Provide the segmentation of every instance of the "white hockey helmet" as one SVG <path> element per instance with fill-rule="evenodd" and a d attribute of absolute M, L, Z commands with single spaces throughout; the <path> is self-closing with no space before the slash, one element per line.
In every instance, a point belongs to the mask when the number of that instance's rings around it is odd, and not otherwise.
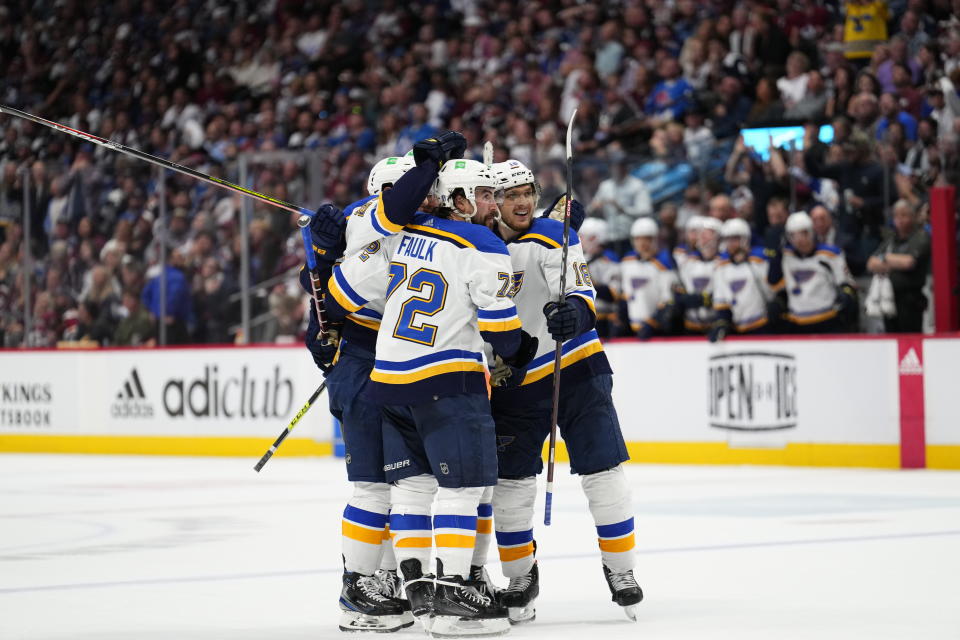
<path fill-rule="evenodd" d="M 435 184 L 435 191 L 440 200 L 440 207 L 454 209 L 454 194 L 459 189 L 463 190 L 464 195 L 474 208 L 474 214 L 477 208 L 476 197 L 476 189 L 486 187 L 495 191 L 499 188 L 493 170 L 477 160 L 457 159 L 446 162 L 441 169 Z M 458 214 L 464 217 L 473 217 L 462 214 Z"/>
<path fill-rule="evenodd" d="M 634 221 L 630 230 L 630 235 L 632 238 L 641 237 L 657 237 L 659 231 L 657 222 L 651 217 L 647 216 L 643 216 Z"/>
<path fill-rule="evenodd" d="M 807 212 L 799 211 L 790 214 L 786 221 L 785 230 L 788 235 L 800 231 L 806 231 L 813 232 L 813 226 L 812 219 Z"/>
<path fill-rule="evenodd" d="M 684 229 L 687 231 L 697 231 L 703 228 L 703 220 L 707 217 L 699 215 L 692 215 L 686 222 Z"/>
<path fill-rule="evenodd" d="M 540 186 L 531 170 L 518 160 L 510 159 L 504 162 L 495 163 L 490 166 L 497 180 L 497 189 L 504 191 L 520 186 L 528 184 L 532 185 L 535 195 L 533 208 L 536 209 L 541 192 Z"/>
<path fill-rule="evenodd" d="M 722 234 L 722 223 L 716 218 L 705 216 L 700 216 L 701 219 L 700 224 L 700 230 L 707 230 L 715 232 L 718 237 Z"/>
<path fill-rule="evenodd" d="M 368 177 L 367 184 L 367 190 L 370 195 L 378 195 L 386 184 L 391 186 L 410 169 L 414 167 L 415 165 L 412 155 L 408 155 L 397 157 L 395 156 L 384 158 L 377 162 L 371 170 Z"/>
<path fill-rule="evenodd" d="M 749 243 L 752 234 L 748 223 L 741 218 L 732 218 L 722 223 L 721 233 L 721 237 L 726 238 L 733 237 L 737 237 Z"/>
<path fill-rule="evenodd" d="M 603 219 L 595 217 L 586 217 L 577 233 L 580 238 L 591 237 L 595 239 L 598 243 L 603 244 L 607 241 L 608 229 L 608 223 Z"/>

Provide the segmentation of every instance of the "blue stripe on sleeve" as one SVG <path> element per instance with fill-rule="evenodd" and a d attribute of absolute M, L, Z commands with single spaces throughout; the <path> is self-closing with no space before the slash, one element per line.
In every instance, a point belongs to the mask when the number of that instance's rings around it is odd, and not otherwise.
<path fill-rule="evenodd" d="M 349 284 L 343 276 L 341 270 L 338 268 L 334 268 L 333 274 L 337 284 L 345 295 L 355 304 L 362 307 L 366 305 L 368 301 L 358 294 Z"/>
<path fill-rule="evenodd" d="M 406 514 L 399 514 L 391 513 L 390 518 L 390 530 L 395 531 L 424 530 L 431 530 L 431 519 L 429 515 Z"/>
<path fill-rule="evenodd" d="M 478 517 L 483 517 L 487 518 L 492 517 L 493 513 L 492 505 L 488 503 L 480 503 L 477 509 Z"/>
<path fill-rule="evenodd" d="M 599 538 L 614 538 L 624 536 L 634 531 L 634 520 L 632 517 L 627 520 L 618 523 L 606 525 L 600 525 L 596 527 Z"/>
<path fill-rule="evenodd" d="M 476 530 L 477 516 L 447 515 L 435 515 L 433 521 L 434 529 L 448 528 L 452 528 L 472 531 Z"/>
<path fill-rule="evenodd" d="M 355 507 L 351 505 L 347 505 L 343 513 L 343 518 L 355 523 L 377 528 L 384 528 L 388 520 L 388 515 L 368 511 Z"/>
<path fill-rule="evenodd" d="M 477 314 L 478 319 L 483 320 L 490 320 L 495 319 L 510 318 L 517 315 L 516 307 L 512 304 L 509 308 L 496 310 L 492 310 L 478 309 Z"/>

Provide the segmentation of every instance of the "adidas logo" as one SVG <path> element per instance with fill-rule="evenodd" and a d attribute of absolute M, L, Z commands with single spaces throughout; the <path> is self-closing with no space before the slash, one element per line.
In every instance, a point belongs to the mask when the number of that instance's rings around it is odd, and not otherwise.
<path fill-rule="evenodd" d="M 123 383 L 117 393 L 116 398 L 110 408 L 112 417 L 121 419 L 140 418 L 152 418 L 154 414 L 153 405 L 147 401 L 145 392 L 137 370 L 133 367 L 129 376 Z"/>
<path fill-rule="evenodd" d="M 923 368 L 918 355 L 915 349 L 911 347 L 903 357 L 899 364 L 899 371 L 900 375 L 923 375 Z"/>
<path fill-rule="evenodd" d="M 137 370 L 133 367 L 130 377 L 124 383 L 116 395 L 117 400 L 131 400 L 136 399 L 145 400 L 146 398 Z"/>

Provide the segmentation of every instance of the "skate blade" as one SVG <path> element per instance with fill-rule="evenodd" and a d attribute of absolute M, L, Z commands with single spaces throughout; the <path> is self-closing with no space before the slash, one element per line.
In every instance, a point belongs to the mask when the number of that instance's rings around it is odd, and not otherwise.
<path fill-rule="evenodd" d="M 638 622 L 638 605 L 634 604 L 635 605 L 631 605 L 623 607 L 624 612 L 629 619 L 634 622 Z"/>
<path fill-rule="evenodd" d="M 511 626 L 508 618 L 485 619 L 481 620 L 473 619 L 466 619 L 454 616 L 435 616 L 430 631 L 431 637 L 447 638 L 470 637 L 490 637 L 503 635 L 509 632 Z"/>
<path fill-rule="evenodd" d="M 412 621 L 406 622 L 403 615 L 387 616 L 374 616 L 363 614 L 356 612 L 342 612 L 339 622 L 339 630 L 346 632 L 366 632 L 389 633 L 394 632 L 411 625 Z"/>
<path fill-rule="evenodd" d="M 508 616 L 511 625 L 518 625 L 534 621 L 536 617 L 536 610 L 532 603 L 530 603 L 523 607 L 514 607 L 508 608 Z"/>

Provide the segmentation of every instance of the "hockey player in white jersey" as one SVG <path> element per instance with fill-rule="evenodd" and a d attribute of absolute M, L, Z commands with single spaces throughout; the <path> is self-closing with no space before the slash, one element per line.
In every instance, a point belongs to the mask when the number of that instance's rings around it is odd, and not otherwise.
<path fill-rule="evenodd" d="M 396 561 L 389 537 L 390 490 L 383 468 L 383 440 L 380 408 L 368 399 L 369 376 L 374 364 L 376 336 L 385 302 L 383 296 L 371 298 L 364 307 L 355 310 L 332 329 L 339 338 L 339 353 L 336 344 L 323 345 L 317 336 L 318 324 L 312 309 L 306 342 L 326 377 L 331 413 L 340 420 L 346 450 L 347 474 L 354 492 L 342 514 L 343 586 L 339 603 L 342 610 L 339 626 L 343 631 L 393 631 L 413 623 L 408 600 L 402 599 Z M 432 186 L 442 161 L 461 155 L 465 142 L 460 134 L 449 132 L 417 143 L 418 164 L 412 155 L 383 159 L 374 166 L 368 178 L 368 197 L 347 207 L 345 234 L 340 211 L 321 208 L 312 227 L 313 246 L 318 262 L 329 266 L 343 255 L 352 256 L 375 250 L 381 241 L 410 221 Z M 386 266 L 380 264 L 377 272 L 386 279 Z M 336 353 L 336 366 L 330 367 Z M 310 292 L 309 281 L 303 285 Z"/>
<path fill-rule="evenodd" d="M 658 249 L 658 224 L 650 217 L 641 217 L 632 224 L 630 234 L 634 250 L 625 255 L 621 263 L 621 287 L 631 332 L 643 340 L 648 339 L 657 333 L 666 333 L 669 329 L 670 304 L 673 297 L 673 290 L 678 282 L 669 251 Z"/>
<path fill-rule="evenodd" d="M 723 223 L 721 233 L 724 246 L 714 278 L 713 306 L 717 316 L 707 335 L 711 342 L 721 340 L 732 331 L 738 334 L 772 333 L 776 330 L 783 307 L 780 299 L 783 295 L 784 284 L 778 261 L 770 262 L 761 247 L 751 248 L 751 230 L 746 221 L 740 218 L 733 218 Z"/>
<path fill-rule="evenodd" d="M 715 313 L 712 306 L 712 300 L 714 277 L 719 258 L 719 248 L 721 224 L 717 219 L 710 217 L 702 217 L 697 235 L 696 253 L 690 254 L 677 266 L 682 289 L 676 293 L 674 299 L 678 308 L 683 314 L 683 325 L 686 332 L 694 334 L 705 334 L 715 319 Z"/>
<path fill-rule="evenodd" d="M 470 579 L 481 495 L 496 482 L 496 444 L 484 373 L 482 345 L 485 340 L 522 381 L 524 366 L 536 352 L 537 341 L 521 330 L 515 306 L 509 295 L 510 258 L 502 241 L 485 227 L 466 223 L 472 218 L 482 219 L 497 208 L 493 196 L 494 180 L 485 166 L 470 160 L 448 160 L 436 181 L 449 220 L 419 213 L 402 231 L 376 248 L 349 258 L 336 268 L 330 281 L 333 316 L 343 315 L 365 305 L 371 296 L 385 294 L 386 300 L 371 381 L 372 399 L 384 406 L 384 471 L 392 484 L 390 532 L 414 613 L 431 613 L 430 632 L 436 635 L 504 633 L 510 628 L 505 611 Z M 436 593 L 429 593 L 434 581 L 422 578 L 434 545 L 437 558 Z M 389 271 L 386 277 L 374 265 L 378 263 Z M 431 520 L 431 507 L 436 494 L 436 508 Z"/>
<path fill-rule="evenodd" d="M 788 301 L 787 319 L 794 333 L 834 333 L 843 331 L 847 322 L 856 315 L 858 302 L 852 278 L 847 267 L 843 251 L 835 246 L 817 243 L 814 237 L 812 220 L 806 212 L 795 212 L 788 217 L 785 229 L 789 245 L 784 248 L 782 261 Z"/>
<path fill-rule="evenodd" d="M 595 304 L 597 316 L 596 330 L 601 338 L 614 337 L 621 334 L 621 325 L 619 317 L 619 305 L 621 294 L 620 259 L 614 252 L 605 248 L 608 224 L 605 220 L 595 217 L 587 217 L 577 231 L 588 268 L 596 293 Z"/>
<path fill-rule="evenodd" d="M 696 255 L 700 229 L 701 229 L 706 216 L 694 215 L 687 220 L 683 233 L 683 240 L 673 249 L 672 256 L 675 264 L 678 268 L 684 264 L 687 259 Z"/>
<path fill-rule="evenodd" d="M 533 517 L 537 475 L 542 469 L 541 449 L 550 430 L 555 338 L 562 341 L 562 391 L 557 425 L 569 451 L 572 472 L 579 474 L 596 525 L 603 570 L 614 601 L 633 614 L 643 595 L 634 577 L 634 523 L 629 487 L 620 464 L 629 459 L 611 396 L 612 372 L 594 328 L 595 316 L 594 291 L 576 231 L 570 230 L 566 288 L 563 302 L 558 303 L 564 225 L 556 220 L 534 217 L 539 191 L 534 175 L 522 163 L 512 160 L 494 165 L 499 187 L 504 190 L 499 229 L 509 248 L 512 265 L 509 287 L 525 329 L 540 340 L 538 351 L 522 379 L 505 378 L 494 370 L 491 403 L 497 428 L 499 477 L 494 493 L 494 522 L 502 569 L 510 584 L 500 594 L 500 602 L 509 608 L 514 622 L 529 620 L 535 615 L 533 601 L 539 591 L 539 570 L 535 557 Z"/>

